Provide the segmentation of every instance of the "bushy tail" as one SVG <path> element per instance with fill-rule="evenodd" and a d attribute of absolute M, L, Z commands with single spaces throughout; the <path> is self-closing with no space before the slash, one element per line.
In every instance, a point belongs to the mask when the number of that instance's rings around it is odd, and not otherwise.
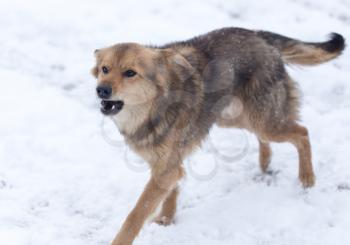
<path fill-rule="evenodd" d="M 256 34 L 263 39 L 269 44 L 275 47 L 281 52 L 283 60 L 287 63 L 291 64 L 310 65 L 315 65 L 323 63 L 333 59 L 339 56 L 345 48 L 345 40 L 342 35 L 335 33 L 331 33 L 329 41 L 323 42 L 304 42 L 273 33 L 264 31 L 260 31 Z"/>

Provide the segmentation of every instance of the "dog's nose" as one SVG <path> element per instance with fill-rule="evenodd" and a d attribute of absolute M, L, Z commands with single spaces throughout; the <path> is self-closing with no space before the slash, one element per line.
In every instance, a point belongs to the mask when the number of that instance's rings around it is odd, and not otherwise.
<path fill-rule="evenodd" d="M 108 85 L 101 85 L 96 88 L 97 94 L 101 99 L 108 99 L 112 94 L 112 87 Z"/>

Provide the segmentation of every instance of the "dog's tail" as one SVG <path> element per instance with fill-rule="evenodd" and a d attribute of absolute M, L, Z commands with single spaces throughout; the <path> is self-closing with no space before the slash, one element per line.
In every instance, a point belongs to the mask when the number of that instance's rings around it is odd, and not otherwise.
<path fill-rule="evenodd" d="M 315 65 L 323 63 L 333 59 L 339 56 L 345 48 L 345 40 L 342 35 L 335 33 L 331 33 L 329 41 L 323 42 L 304 42 L 273 33 L 264 31 L 260 31 L 256 33 L 260 38 L 264 39 L 267 43 L 273 46 L 279 50 L 285 63 L 293 64 L 308 65 Z"/>

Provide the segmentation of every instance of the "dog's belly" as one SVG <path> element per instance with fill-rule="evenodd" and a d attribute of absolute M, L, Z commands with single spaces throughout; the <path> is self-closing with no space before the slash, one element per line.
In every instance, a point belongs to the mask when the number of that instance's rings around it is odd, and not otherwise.
<path fill-rule="evenodd" d="M 244 128 L 249 129 L 249 121 L 247 116 L 246 113 L 243 102 L 239 97 L 233 96 L 230 103 L 225 107 L 224 107 L 216 121 L 217 125 L 221 127 L 229 127 Z"/>

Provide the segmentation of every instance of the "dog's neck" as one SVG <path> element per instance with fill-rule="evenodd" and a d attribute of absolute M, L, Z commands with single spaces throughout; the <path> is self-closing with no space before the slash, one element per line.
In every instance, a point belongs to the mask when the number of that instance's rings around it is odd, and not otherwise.
<path fill-rule="evenodd" d="M 123 109 L 116 115 L 112 117 L 112 119 L 115 123 L 119 130 L 122 135 L 126 136 L 133 135 L 139 128 L 148 118 L 150 113 L 151 103 L 142 103 L 144 104 L 136 105 L 125 105 Z"/>
<path fill-rule="evenodd" d="M 139 106 L 134 106 L 126 109 L 123 114 L 120 113 L 116 116 L 113 119 L 117 126 L 120 132 L 124 137 L 127 143 L 134 146 L 138 146 L 138 147 L 156 143 L 158 135 L 162 131 L 158 127 L 165 123 L 165 112 L 160 105 L 162 100 L 158 100 L 151 103 L 146 103 Z M 175 118 L 173 121 L 175 122 Z"/>

